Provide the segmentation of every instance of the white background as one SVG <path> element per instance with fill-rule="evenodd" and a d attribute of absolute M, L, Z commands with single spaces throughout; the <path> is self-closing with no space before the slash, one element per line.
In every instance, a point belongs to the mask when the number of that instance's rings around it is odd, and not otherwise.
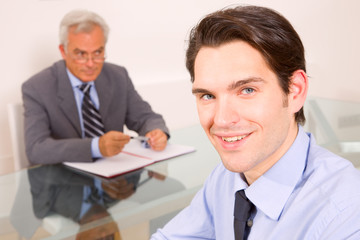
<path fill-rule="evenodd" d="M 21 84 L 32 75 L 50 65 L 61 57 L 58 48 L 58 25 L 64 14 L 76 8 L 89 9 L 102 15 L 111 28 L 107 49 L 108 61 L 125 66 L 128 70 L 135 85 L 144 98 L 152 104 L 154 110 L 160 112 L 168 123 L 170 130 L 196 123 L 197 119 L 194 100 L 190 93 L 189 76 L 184 66 L 185 58 L 186 40 L 190 29 L 206 14 L 231 4 L 252 4 L 270 7 L 278 11 L 288 18 L 300 35 L 305 46 L 308 71 L 310 77 L 310 95 L 338 99 L 348 100 L 360 102 L 360 83 L 358 79 L 360 48 L 360 13 L 360 2 L 356 0 L 339 1 L 335 0 L 271 0 L 236 1 L 224 0 L 134 0 L 128 1 L 114 0 L 2 0 L 0 4 L 0 28 L 2 32 L 0 46 L 1 83 L 0 94 L 0 174 L 12 169 L 12 153 L 6 105 L 11 102 L 21 102 Z"/>

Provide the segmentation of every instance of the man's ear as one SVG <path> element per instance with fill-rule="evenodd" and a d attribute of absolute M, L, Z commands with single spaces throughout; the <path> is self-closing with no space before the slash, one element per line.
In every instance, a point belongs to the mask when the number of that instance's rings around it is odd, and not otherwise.
<path fill-rule="evenodd" d="M 291 78 L 291 82 L 289 88 L 289 94 L 288 98 L 289 100 L 289 107 L 291 107 L 291 111 L 294 113 L 298 112 L 303 106 L 305 102 L 307 96 L 308 88 L 308 77 L 306 73 L 302 70 L 296 70 L 293 74 Z"/>
<path fill-rule="evenodd" d="M 63 59 L 66 59 L 66 54 L 65 49 L 63 44 L 60 44 L 59 47 L 59 49 Z"/>

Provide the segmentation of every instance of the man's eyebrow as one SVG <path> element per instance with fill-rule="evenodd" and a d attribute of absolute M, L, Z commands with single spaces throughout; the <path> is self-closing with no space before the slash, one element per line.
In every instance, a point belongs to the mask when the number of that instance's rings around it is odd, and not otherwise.
<path fill-rule="evenodd" d="M 229 85 L 227 89 L 230 91 L 230 90 L 234 90 L 244 85 L 255 82 L 265 82 L 265 80 L 261 78 L 257 77 L 251 77 L 243 79 L 242 79 L 235 82 Z"/>
<path fill-rule="evenodd" d="M 78 48 L 76 48 L 72 51 L 77 52 L 88 53 L 86 51 Z M 93 53 L 97 51 L 103 51 L 105 49 L 104 46 L 102 46 L 92 52 Z"/>
<path fill-rule="evenodd" d="M 106 47 L 102 46 L 97 49 L 92 52 L 100 51 L 103 51 L 105 48 Z"/>
<path fill-rule="evenodd" d="M 193 88 L 192 90 L 192 94 L 195 94 L 193 95 L 198 94 L 210 93 L 210 91 L 202 88 Z"/>
<path fill-rule="evenodd" d="M 261 78 L 257 77 L 250 77 L 248 78 L 239 80 L 229 85 L 227 89 L 230 90 L 228 91 L 234 90 L 244 85 L 254 82 L 265 82 L 265 80 Z M 202 94 L 207 94 L 212 92 L 208 90 L 203 88 L 193 88 L 192 90 L 192 94 L 197 94 L 201 93 Z"/>

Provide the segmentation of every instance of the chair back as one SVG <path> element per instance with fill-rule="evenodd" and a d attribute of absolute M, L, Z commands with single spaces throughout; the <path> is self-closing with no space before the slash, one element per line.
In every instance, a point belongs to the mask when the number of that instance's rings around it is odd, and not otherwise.
<path fill-rule="evenodd" d="M 7 105 L 8 113 L 9 123 L 11 138 L 11 144 L 13 149 L 14 169 L 16 171 L 27 167 L 30 165 L 25 152 L 24 128 L 24 109 L 22 104 L 18 103 L 10 103 Z"/>

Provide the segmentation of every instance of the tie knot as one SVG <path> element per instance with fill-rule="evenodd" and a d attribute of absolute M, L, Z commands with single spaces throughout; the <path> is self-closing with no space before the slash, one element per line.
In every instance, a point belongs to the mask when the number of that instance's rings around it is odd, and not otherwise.
<path fill-rule="evenodd" d="M 248 220 L 250 216 L 251 212 L 251 207 L 252 209 L 253 205 L 250 200 L 246 197 L 244 190 L 241 190 L 237 192 L 236 191 L 235 202 L 234 217 L 240 221 L 242 221 L 244 222 Z"/>
<path fill-rule="evenodd" d="M 85 94 L 89 93 L 91 86 L 90 84 L 86 83 L 82 84 L 79 86 L 79 88 L 84 94 Z"/>

